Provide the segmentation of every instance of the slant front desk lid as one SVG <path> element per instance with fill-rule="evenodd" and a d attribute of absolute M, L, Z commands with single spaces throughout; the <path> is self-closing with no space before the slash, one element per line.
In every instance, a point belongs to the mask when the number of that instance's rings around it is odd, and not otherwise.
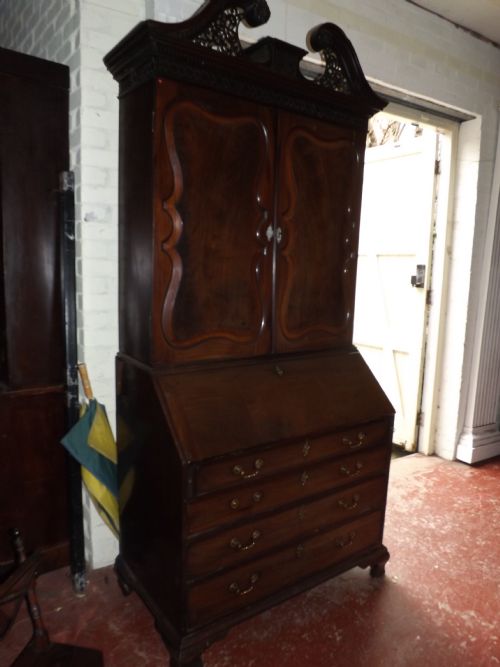
<path fill-rule="evenodd" d="M 324 434 L 355 423 L 359 424 L 394 413 L 393 407 L 382 393 L 374 377 L 359 353 L 354 350 L 342 353 L 330 353 L 298 358 L 274 358 L 250 364 L 244 363 L 189 372 L 161 374 L 155 376 L 156 388 L 181 457 L 188 461 L 198 461 L 281 440 Z"/>

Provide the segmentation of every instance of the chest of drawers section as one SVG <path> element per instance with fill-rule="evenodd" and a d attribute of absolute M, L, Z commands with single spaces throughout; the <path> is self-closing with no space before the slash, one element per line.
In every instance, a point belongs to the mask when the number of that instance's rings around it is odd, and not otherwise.
<path fill-rule="evenodd" d="M 206 642 L 232 625 L 354 566 L 382 566 L 389 556 L 382 542 L 393 419 L 392 406 L 375 391 L 377 385 L 360 355 L 350 351 L 279 359 L 279 374 L 274 360 L 203 367 L 171 372 L 153 372 L 123 357 L 117 362 L 120 499 L 121 507 L 120 555 L 116 562 L 120 578 L 139 593 L 154 615 L 161 633 L 185 656 L 197 655 Z"/>
<path fill-rule="evenodd" d="M 208 463 L 197 470 L 192 483 L 198 494 L 186 506 L 186 590 L 189 625 L 205 623 L 267 597 L 310 576 L 335 567 L 381 544 L 387 483 L 386 473 L 390 448 L 391 420 L 379 420 L 319 437 L 304 437 L 294 442 L 270 447 Z"/>

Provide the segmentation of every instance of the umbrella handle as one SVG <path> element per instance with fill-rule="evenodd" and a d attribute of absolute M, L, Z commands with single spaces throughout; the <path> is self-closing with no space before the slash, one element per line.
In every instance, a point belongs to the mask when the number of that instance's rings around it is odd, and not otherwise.
<path fill-rule="evenodd" d="M 93 399 L 94 397 L 89 377 L 87 369 L 86 364 L 80 361 L 77 365 L 83 388 L 85 396 L 89 400 Z"/>

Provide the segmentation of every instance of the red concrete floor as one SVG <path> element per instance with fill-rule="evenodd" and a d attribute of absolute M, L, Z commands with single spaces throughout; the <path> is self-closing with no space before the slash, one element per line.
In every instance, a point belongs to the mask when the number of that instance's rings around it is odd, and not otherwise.
<path fill-rule="evenodd" d="M 414 455 L 393 461 L 384 541 L 392 554 L 384 580 L 371 579 L 367 571 L 357 568 L 238 626 L 204 653 L 206 667 L 488 667 L 500 664 L 500 459 L 475 467 Z M 73 597 L 67 571 L 60 571 L 40 577 L 38 585 L 39 599 L 52 640 L 102 649 L 106 667 L 168 667 L 168 657 L 150 617 L 137 596 L 122 597 L 110 568 L 92 572 L 86 598 Z M 0 667 L 8 667 L 30 637 L 30 622 L 24 613 L 8 636 L 0 644 Z"/>

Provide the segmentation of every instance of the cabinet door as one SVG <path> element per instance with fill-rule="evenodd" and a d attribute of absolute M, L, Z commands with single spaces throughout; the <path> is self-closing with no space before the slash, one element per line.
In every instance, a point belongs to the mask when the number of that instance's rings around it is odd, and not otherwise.
<path fill-rule="evenodd" d="M 300 349 L 315 349 L 351 343 L 356 268 L 365 131 L 333 126 L 311 119 L 282 113 L 279 123 L 279 136 L 281 147 L 278 175 L 277 256 L 276 312 L 276 351 L 282 352 Z"/>
<path fill-rule="evenodd" d="M 271 112 L 254 104 L 189 86 L 159 80 L 158 89 L 155 202 L 156 268 L 153 312 L 154 362 L 171 362 L 222 357 L 250 356 L 269 352 L 271 347 L 271 295 L 272 239 L 267 229 L 272 223 L 272 187 L 274 144 L 273 120 Z"/>

